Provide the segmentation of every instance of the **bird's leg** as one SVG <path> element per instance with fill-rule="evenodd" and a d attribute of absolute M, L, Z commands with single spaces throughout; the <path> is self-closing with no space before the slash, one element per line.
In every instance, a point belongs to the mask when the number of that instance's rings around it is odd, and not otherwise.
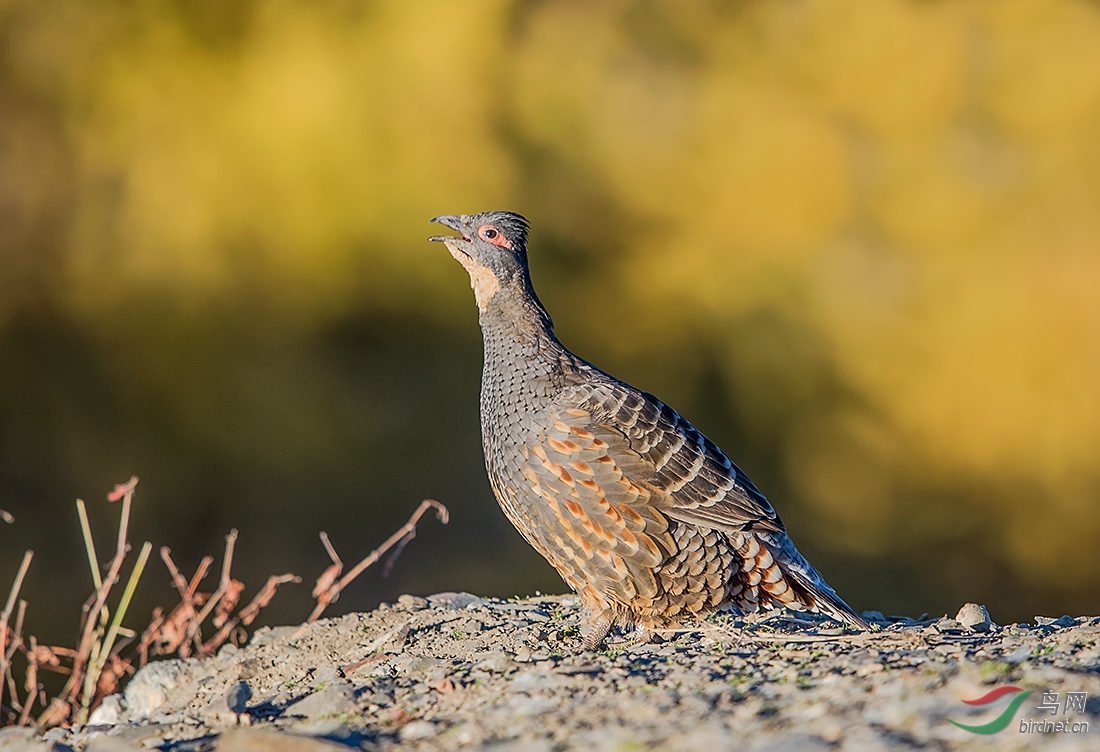
<path fill-rule="evenodd" d="M 595 650 L 605 639 L 609 633 L 612 625 L 612 620 L 605 615 L 600 615 L 589 625 L 582 642 L 581 649 L 586 651 Z"/>
<path fill-rule="evenodd" d="M 652 629 L 639 625 L 635 625 L 634 629 L 628 634 L 616 639 L 609 639 L 607 643 L 609 647 L 630 647 L 636 645 L 646 644 L 653 640 L 655 633 Z"/>

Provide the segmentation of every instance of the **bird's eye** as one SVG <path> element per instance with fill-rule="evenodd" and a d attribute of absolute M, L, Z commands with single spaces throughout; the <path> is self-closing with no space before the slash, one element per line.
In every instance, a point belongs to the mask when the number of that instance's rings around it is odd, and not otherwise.
<path fill-rule="evenodd" d="M 486 224 L 479 227 L 478 232 L 479 236 L 491 244 L 511 250 L 513 250 L 513 246 L 507 237 L 496 228 L 491 225 Z"/>

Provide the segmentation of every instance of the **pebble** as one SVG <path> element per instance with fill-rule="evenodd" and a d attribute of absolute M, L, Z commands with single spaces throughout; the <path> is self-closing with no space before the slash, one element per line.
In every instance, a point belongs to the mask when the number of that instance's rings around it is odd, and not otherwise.
<path fill-rule="evenodd" d="M 241 729 L 229 731 L 220 736 L 214 752 L 347 752 L 347 746 L 307 736 L 256 729 Z"/>
<path fill-rule="evenodd" d="M 253 690 L 246 681 L 237 681 L 230 686 L 225 695 L 225 702 L 228 709 L 233 713 L 238 715 L 242 714 L 246 711 L 249 701 L 253 695 Z"/>
<path fill-rule="evenodd" d="M 418 741 L 434 737 L 437 733 L 435 725 L 430 722 L 421 720 L 419 721 L 413 721 L 401 727 L 398 733 L 398 737 L 403 741 Z"/>
<path fill-rule="evenodd" d="M 479 608 L 486 605 L 486 601 L 478 596 L 465 592 L 447 592 L 428 596 L 427 599 L 431 605 L 442 605 L 448 608 L 457 610 L 473 608 Z"/>
<path fill-rule="evenodd" d="M 934 627 L 939 633 L 958 634 L 964 632 L 964 626 L 956 620 L 945 617 L 935 623 Z"/>
<path fill-rule="evenodd" d="M 994 626 L 990 618 L 988 611 L 985 606 L 974 603 L 966 603 L 959 611 L 955 618 L 956 621 L 963 626 L 977 632 L 987 632 Z"/>
<path fill-rule="evenodd" d="M 429 600 L 424 598 L 408 594 L 402 594 L 397 598 L 397 603 L 409 611 L 419 611 L 429 607 Z"/>
<path fill-rule="evenodd" d="M 354 691 L 350 685 L 341 682 L 327 685 L 308 695 L 300 701 L 289 706 L 287 710 L 288 714 L 295 716 L 302 716 L 310 720 L 316 720 L 349 712 L 353 708 Z"/>
<path fill-rule="evenodd" d="M 1052 627 L 1065 628 L 1072 627 L 1077 625 L 1077 620 L 1068 615 L 1064 615 L 1056 619 L 1049 617 L 1038 616 L 1034 618 L 1036 622 L 1040 627 L 1048 626 Z"/>
<path fill-rule="evenodd" d="M 93 737 L 85 747 L 84 752 L 136 752 L 140 749 L 118 738 L 101 734 Z"/>

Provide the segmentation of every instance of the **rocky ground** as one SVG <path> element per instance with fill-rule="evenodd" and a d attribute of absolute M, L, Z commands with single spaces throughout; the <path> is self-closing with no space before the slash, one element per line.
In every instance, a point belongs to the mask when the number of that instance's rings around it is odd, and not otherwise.
<path fill-rule="evenodd" d="M 1100 618 L 1037 619 L 1035 624 L 991 625 L 980 608 L 965 609 L 954 619 L 913 620 L 869 614 L 881 631 L 855 635 L 821 618 L 790 613 L 745 619 L 724 616 L 662 642 L 580 652 L 580 610 L 573 596 L 504 601 L 452 593 L 423 598 L 404 595 L 395 605 L 307 625 L 260 629 L 245 648 L 224 647 L 213 659 L 156 662 L 141 670 L 122 694 L 107 699 L 86 727 L 37 735 L 30 729 L 0 730 L 0 752 L 171 750 L 178 752 L 393 750 L 707 750 L 1025 749 L 1038 746 L 1059 750 L 1100 749 Z M 1003 731 L 985 736 L 958 729 L 950 720 L 977 726 L 995 719 L 1009 704 L 1011 695 L 982 707 L 963 704 L 1007 684 L 1033 691 Z M 1040 719 L 1069 722 L 1070 732 L 1021 733 L 1021 722 Z M 1044 691 L 1058 693 L 1058 715 L 1037 709 Z M 1069 692 L 1085 694 L 1082 709 L 1064 704 Z"/>

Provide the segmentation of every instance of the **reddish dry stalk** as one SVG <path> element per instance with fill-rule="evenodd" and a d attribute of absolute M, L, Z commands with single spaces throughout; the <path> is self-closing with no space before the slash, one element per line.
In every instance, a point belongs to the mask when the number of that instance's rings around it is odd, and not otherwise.
<path fill-rule="evenodd" d="M 191 620 L 184 643 L 180 647 L 181 657 L 187 657 L 183 655 L 185 649 L 188 653 L 193 640 L 198 648 L 202 649 L 202 644 L 198 639 L 201 626 L 210 613 L 214 609 L 231 586 L 231 579 L 230 574 L 235 544 L 238 534 L 237 529 L 232 529 L 227 537 L 221 577 L 218 588 L 210 598 L 201 611 Z"/>
<path fill-rule="evenodd" d="M 164 623 L 163 610 L 160 606 L 154 608 L 149 625 L 143 633 L 137 649 L 139 656 L 139 666 L 144 666 L 148 661 L 148 652 L 150 647 L 160 636 L 161 627 Z"/>
<path fill-rule="evenodd" d="M 198 587 L 202 579 L 204 579 L 215 559 L 211 556 L 204 556 L 199 565 L 188 586 L 187 595 L 187 599 L 194 599 Z"/>
<path fill-rule="evenodd" d="M 6 643 L 8 635 L 8 623 L 17 598 L 33 556 L 33 551 L 27 550 L 24 555 L 23 559 L 14 581 L 4 608 L 0 613 L 0 707 L 2 707 L 3 692 L 5 679 L 11 680 L 10 665 L 10 658 L 13 653 L 9 651 Z M 25 602 L 21 602 L 20 614 L 17 620 L 17 628 L 13 634 L 16 638 L 12 640 L 13 647 L 21 639 L 22 615 L 25 610 Z M 12 700 L 13 708 L 18 700 L 12 680 L 11 692 L 13 696 Z"/>
<path fill-rule="evenodd" d="M 333 563 L 323 571 L 317 580 L 312 592 L 311 596 L 320 601 L 324 598 L 326 606 L 330 601 L 329 595 L 333 585 L 339 577 L 343 569 L 343 562 L 335 550 L 326 532 L 322 531 L 319 536 Z"/>
<path fill-rule="evenodd" d="M 15 639 L 12 645 L 9 649 L 8 657 L 9 662 L 17 647 L 22 646 L 22 632 L 25 615 L 27 607 L 27 600 L 20 599 L 18 603 L 18 607 L 15 624 L 13 632 Z"/>
<path fill-rule="evenodd" d="M 16 684 L 12 674 L 10 671 L 6 675 L 6 683 L 12 698 L 11 703 L 14 710 L 21 711 L 22 705 L 18 702 L 18 698 Z"/>
<path fill-rule="evenodd" d="M 273 598 L 279 585 L 287 583 L 301 583 L 301 578 L 290 573 L 278 576 L 270 576 L 265 585 L 246 607 L 238 613 L 238 617 L 243 624 L 250 625 L 261 609 L 267 606 Z"/>
<path fill-rule="evenodd" d="M 438 519 L 445 525 L 449 519 L 449 513 L 446 507 L 432 498 L 423 501 L 407 522 L 380 546 L 372 552 L 341 578 L 317 596 L 318 603 L 306 622 L 314 622 L 328 605 L 336 600 L 342 590 L 362 572 L 377 561 L 386 551 L 398 544 L 401 548 L 416 534 L 416 524 L 426 511 L 431 508 L 436 508 Z M 334 551 L 329 552 L 334 561 L 333 568 L 339 560 Z"/>
<path fill-rule="evenodd" d="M 83 680 L 83 672 L 90 654 L 97 621 L 96 616 L 103 608 L 111 588 L 117 582 L 120 569 L 129 547 L 127 537 L 129 514 L 135 487 L 138 481 L 137 476 L 133 476 L 127 483 L 117 485 L 108 497 L 109 502 L 121 499 L 123 503 L 120 519 L 116 553 L 110 565 L 107 576 L 103 580 L 91 609 L 85 614 L 83 632 L 74 662 L 72 673 L 62 692 L 61 697 L 68 701 L 74 700 Z"/>
<path fill-rule="evenodd" d="M 275 593 L 278 585 L 288 582 L 301 582 L 301 578 L 292 574 L 286 574 L 279 576 L 270 576 L 264 586 L 246 607 L 235 616 L 227 620 L 210 640 L 203 644 L 203 650 L 208 653 L 215 651 L 227 640 L 240 623 L 250 625 L 262 608 L 269 604 Z"/>
<path fill-rule="evenodd" d="M 188 584 L 171 558 L 170 553 L 170 548 L 166 546 L 161 546 L 160 551 L 161 557 L 169 571 L 176 589 L 184 600 L 189 599 L 188 588 Z"/>
<path fill-rule="evenodd" d="M 196 594 L 196 590 L 208 571 L 214 557 L 204 556 L 189 584 L 183 577 L 170 555 L 170 550 L 166 547 L 161 548 L 161 557 L 172 576 L 175 585 L 181 597 L 181 601 L 170 613 L 166 619 L 161 619 L 155 628 L 151 625 L 146 631 L 148 642 L 143 638 L 141 653 L 141 664 L 147 663 L 148 649 L 153 642 L 160 643 L 157 652 L 167 654 L 180 651 L 180 657 L 188 657 L 191 647 L 186 644 L 196 615 L 195 606 L 204 602 L 204 596 Z"/>
<path fill-rule="evenodd" d="M 94 707 L 101 703 L 103 698 L 118 691 L 119 687 L 119 681 L 123 674 L 130 672 L 132 668 L 129 663 L 120 659 L 117 655 L 112 653 L 105 662 L 97 681 L 95 693 L 89 707 Z"/>
<path fill-rule="evenodd" d="M 239 603 L 241 595 L 245 588 L 244 582 L 234 579 L 231 581 L 215 611 L 212 623 L 214 627 L 221 628 L 230 618 L 233 611 Z"/>
<path fill-rule="evenodd" d="M 27 694 L 18 724 L 22 726 L 27 724 L 34 701 L 39 692 L 38 673 L 38 649 L 36 638 L 32 636 L 30 640 L 30 648 L 27 654 L 27 664 L 24 687 Z"/>

